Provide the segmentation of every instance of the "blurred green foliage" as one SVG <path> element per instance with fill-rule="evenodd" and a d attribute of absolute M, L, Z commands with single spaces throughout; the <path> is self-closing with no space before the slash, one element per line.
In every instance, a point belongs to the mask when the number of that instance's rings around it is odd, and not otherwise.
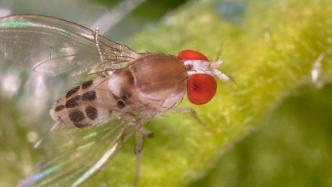
<path fill-rule="evenodd" d="M 332 85 L 330 84 L 320 90 L 311 86 L 304 86 L 294 91 L 291 96 L 286 99 L 259 124 L 260 128 L 256 130 L 250 135 L 234 145 L 227 153 L 225 153 L 206 176 L 188 186 L 197 186 L 216 187 L 225 186 L 229 187 L 236 186 L 270 186 L 268 187 L 277 186 L 301 187 L 308 186 L 332 186 L 332 139 L 331 135 L 332 129 Z"/>
<path fill-rule="evenodd" d="M 197 182 L 196 186 L 203 186 L 207 185 L 216 186 L 279 186 L 286 183 L 290 186 L 315 185 L 315 179 L 310 183 L 304 183 L 302 177 L 306 177 L 328 161 L 328 157 L 316 158 L 305 149 L 300 148 L 289 154 L 293 141 L 297 141 L 301 144 L 297 137 L 290 135 L 288 139 L 289 148 L 281 149 L 279 141 L 283 140 L 283 134 L 287 135 L 280 126 L 279 136 L 271 144 L 271 148 L 265 151 L 260 143 L 252 152 L 254 160 L 246 159 L 245 150 L 252 148 L 245 146 L 241 146 L 226 155 L 215 165 L 217 158 L 233 146 L 245 136 L 263 124 L 273 130 L 277 128 L 276 124 L 282 123 L 295 131 L 299 128 L 305 128 L 298 133 L 312 131 L 304 129 L 310 125 L 299 127 L 300 121 L 294 121 L 296 113 L 289 113 L 281 117 L 280 111 L 275 109 L 282 101 L 291 102 L 286 98 L 295 93 L 307 92 L 309 88 L 302 85 L 320 86 L 312 84 L 311 77 L 312 69 L 319 56 L 323 56 L 320 78 L 325 83 L 331 80 L 332 19 L 330 15 L 332 2 L 327 0 L 301 2 L 296 0 L 284 1 L 271 0 L 247 1 L 223 1 L 200 1 L 197 5 L 193 2 L 183 7 L 159 27 L 147 30 L 134 39 L 134 45 L 148 50 L 152 49 L 174 53 L 186 48 L 195 48 L 207 54 L 212 58 L 217 54 L 222 41 L 222 58 L 226 64 L 221 69 L 235 78 L 236 83 L 221 84 L 216 98 L 211 104 L 195 108 L 201 115 L 216 131 L 216 135 L 206 135 L 203 130 L 196 126 L 183 127 L 183 124 L 193 123 L 182 119 L 182 124 L 175 127 L 171 124 L 160 132 L 174 128 L 182 137 L 173 137 L 172 141 L 184 142 L 185 146 L 178 145 L 177 149 L 169 149 L 158 152 L 158 155 L 173 155 L 173 160 L 164 162 L 173 167 L 172 175 L 158 169 L 157 173 L 163 173 L 164 179 L 160 176 L 155 176 L 159 183 L 149 177 L 143 186 L 182 186 L 192 179 L 207 175 Z M 280 155 L 281 160 L 288 155 L 294 157 L 292 161 L 298 159 L 298 165 L 312 159 L 316 159 L 317 165 L 304 170 L 304 166 L 290 172 L 304 172 L 292 181 L 290 176 L 286 172 L 289 168 L 287 164 L 272 163 L 272 167 L 281 166 L 274 171 L 269 162 L 270 156 L 279 151 L 286 155 Z M 248 161 L 248 166 L 251 170 L 245 170 L 241 167 L 234 167 L 237 163 L 229 162 L 237 158 L 237 151 L 241 153 L 242 162 Z M 313 97 L 327 96 L 321 98 L 323 102 L 330 103 L 329 91 L 318 94 L 308 94 L 300 97 Z M 306 109 L 305 104 L 285 104 L 280 110 L 300 108 Z M 146 160 L 143 167 L 155 165 L 160 165 L 150 161 L 154 154 L 145 156 Z M 328 140 L 319 138 L 319 131 L 314 138 L 312 147 Z M 330 119 L 327 110 L 322 116 L 322 129 Z M 321 107 L 316 103 L 310 111 L 316 111 L 320 113 L 327 104 Z M 298 115 L 309 117 L 313 123 L 318 115 L 310 115 L 306 112 Z M 265 137 L 266 131 L 262 130 L 252 135 Z M 153 149 L 162 149 L 157 147 L 144 149 L 147 155 Z M 328 186 L 329 182 L 323 175 L 321 182 Z M 269 148 L 268 140 L 259 139 Z M 323 148 L 323 154 L 329 155 L 328 149 Z M 243 175 L 246 171 L 252 175 Z M 148 171 L 156 175 L 156 171 Z M 166 142 L 166 146 L 173 143 Z M 278 116 L 283 119 L 279 121 Z M 179 155 L 178 150 L 182 151 Z"/>
<path fill-rule="evenodd" d="M 329 173 L 331 140 L 329 140 L 331 91 L 330 84 L 319 91 L 311 81 L 310 73 L 315 62 L 319 56 L 323 54 L 321 78 L 324 83 L 331 81 L 332 29 L 332 0 L 309 0 L 305 2 L 294 0 L 283 1 L 271 0 L 246 1 L 242 0 L 202 0 L 200 1 L 190 1 L 174 11 L 161 22 L 145 29 L 136 35 L 129 45 L 134 49 L 175 54 L 182 49 L 193 48 L 201 51 L 213 59 L 221 48 L 224 65 L 221 69 L 234 78 L 235 82 L 221 83 L 215 99 L 209 105 L 194 107 L 185 100 L 181 107 L 193 107 L 210 127 L 216 131 L 212 134 L 195 122 L 189 115 L 172 113 L 148 124 L 148 128 L 155 134 L 155 138 L 146 140 L 141 165 L 141 186 L 279 186 L 283 185 L 296 186 L 329 186 L 331 182 Z M 133 143 L 131 140 L 106 167 L 93 178 L 87 182 L 85 186 L 132 186 L 134 167 Z M 1 162 L 6 168 L 15 167 L 1 176 L 2 186 L 7 186 L 23 175 L 16 176 L 17 169 L 32 163 L 26 151 L 34 152 L 32 148 L 19 141 L 16 145 L 20 151 L 17 157 L 5 157 L 10 153 L 1 148 Z"/>

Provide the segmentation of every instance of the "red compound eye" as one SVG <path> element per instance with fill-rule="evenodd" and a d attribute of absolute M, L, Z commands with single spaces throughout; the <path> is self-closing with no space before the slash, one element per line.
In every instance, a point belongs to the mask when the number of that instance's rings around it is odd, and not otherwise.
<path fill-rule="evenodd" d="M 217 85 L 216 81 L 213 76 L 212 76 L 208 74 L 193 74 L 188 78 L 187 83 L 187 94 L 189 99 L 193 104 L 200 105 L 204 104 L 208 102 L 213 98 L 215 94 L 217 89 Z"/>
<path fill-rule="evenodd" d="M 208 61 L 208 58 L 203 54 L 197 51 L 193 50 L 184 50 L 179 53 L 178 53 L 177 57 L 181 59 L 182 60 L 203 60 Z"/>

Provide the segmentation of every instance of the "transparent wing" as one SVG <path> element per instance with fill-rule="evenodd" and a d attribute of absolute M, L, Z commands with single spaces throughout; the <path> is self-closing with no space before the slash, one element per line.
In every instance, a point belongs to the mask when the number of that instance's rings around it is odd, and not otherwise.
<path fill-rule="evenodd" d="M 49 155 L 57 155 L 56 157 L 52 156 L 45 162 L 37 167 L 35 173 L 31 176 L 19 182 L 19 186 L 24 187 L 35 187 L 49 186 L 56 187 L 69 186 L 74 187 L 78 186 L 98 171 L 133 133 L 132 129 L 130 129 L 124 124 L 118 121 L 113 121 L 109 124 L 101 125 L 97 127 L 84 129 L 72 129 L 70 133 L 67 128 L 65 132 L 59 132 L 61 136 L 57 133 L 52 133 L 55 139 L 50 142 L 56 142 L 56 145 L 47 145 L 47 143 L 43 146 L 51 146 L 50 149 Z"/>
<path fill-rule="evenodd" d="M 96 64 L 100 63 L 102 57 L 105 63 L 111 67 L 121 67 L 121 64 L 130 62 L 140 56 L 125 45 L 118 44 L 98 35 L 97 41 L 95 31 L 74 23 L 59 19 L 44 16 L 28 15 L 18 15 L 0 18 L 0 58 L 2 62 L 8 62 L 0 64 L 18 64 L 24 68 L 34 69 L 52 75 L 56 75 L 67 72 L 76 74 L 87 72 L 96 67 Z M 97 42 L 100 50 L 97 50 Z"/>

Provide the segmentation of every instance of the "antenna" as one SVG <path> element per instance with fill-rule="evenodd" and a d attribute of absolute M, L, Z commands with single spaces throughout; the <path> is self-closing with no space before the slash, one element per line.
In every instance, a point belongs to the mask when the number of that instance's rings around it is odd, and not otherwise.
<path fill-rule="evenodd" d="M 221 40 L 219 47 L 218 52 L 217 50 L 217 55 L 214 61 L 216 62 L 220 60 L 220 57 L 222 53 L 223 46 L 223 42 Z"/>
<path fill-rule="evenodd" d="M 219 47 L 218 52 L 217 50 L 217 55 L 215 59 L 211 65 L 213 70 L 214 75 L 218 77 L 218 79 L 222 80 L 223 81 L 227 81 L 229 80 L 235 83 L 236 87 L 237 85 L 237 83 L 233 77 L 222 72 L 217 69 L 218 68 L 223 64 L 223 61 L 220 60 L 221 55 L 223 50 L 222 51 L 223 47 L 223 43 L 221 40 Z"/>

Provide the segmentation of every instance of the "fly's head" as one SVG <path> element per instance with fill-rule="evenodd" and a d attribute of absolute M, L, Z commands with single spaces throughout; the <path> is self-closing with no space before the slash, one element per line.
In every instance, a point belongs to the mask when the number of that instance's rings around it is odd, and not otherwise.
<path fill-rule="evenodd" d="M 218 67 L 223 63 L 220 61 L 210 62 L 207 57 L 203 54 L 197 51 L 193 50 L 183 50 L 176 56 L 182 60 L 186 67 L 188 76 L 187 83 L 187 94 L 188 98 L 193 104 L 200 105 L 205 104 L 211 100 L 214 96 L 217 90 L 217 85 L 216 78 L 227 82 L 230 78 L 225 74 L 218 70 Z"/>

